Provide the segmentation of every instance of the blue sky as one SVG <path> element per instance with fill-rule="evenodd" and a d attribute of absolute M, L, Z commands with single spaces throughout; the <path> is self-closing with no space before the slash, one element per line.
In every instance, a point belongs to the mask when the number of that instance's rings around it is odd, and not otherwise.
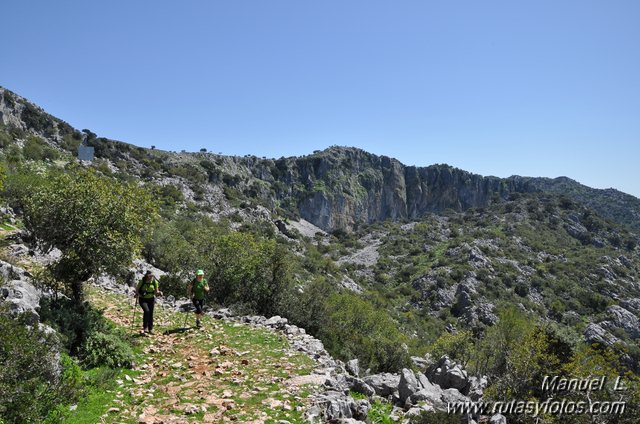
<path fill-rule="evenodd" d="M 2 5 L 0 84 L 31 100 L 78 128 L 88 128 L 102 136 L 170 150 L 196 150 L 275 157 L 306 154 L 333 145 L 347 145 L 390 156 L 412 165 L 446 163 L 484 175 L 568 176 L 595 188 L 614 187 L 640 197 L 640 1 L 544 0 L 365 1 L 241 0 L 215 1 L 116 1 L 90 2 L 78 1 L 12 1 Z"/>

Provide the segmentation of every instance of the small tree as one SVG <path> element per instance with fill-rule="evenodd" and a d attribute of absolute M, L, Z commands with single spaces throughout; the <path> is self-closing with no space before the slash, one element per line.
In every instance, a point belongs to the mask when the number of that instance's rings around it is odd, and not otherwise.
<path fill-rule="evenodd" d="M 143 229 L 151 223 L 155 216 L 149 193 L 132 184 L 126 184 L 96 175 L 94 171 L 76 170 L 71 172 L 50 176 L 45 182 L 35 185 L 24 201 L 24 217 L 26 226 L 33 234 L 39 247 L 47 252 L 57 247 L 62 253 L 60 259 L 48 266 L 53 274 L 69 287 L 77 305 L 83 301 L 83 282 L 90 278 L 103 272 L 117 272 L 120 267 L 129 262 L 141 246 L 141 236 Z"/>

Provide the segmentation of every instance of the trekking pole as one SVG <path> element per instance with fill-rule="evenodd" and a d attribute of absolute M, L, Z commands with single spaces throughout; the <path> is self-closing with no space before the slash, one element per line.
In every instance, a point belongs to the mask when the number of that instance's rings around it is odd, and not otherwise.
<path fill-rule="evenodd" d="M 135 308 L 136 300 L 136 296 L 134 296 L 132 300 L 132 314 L 131 329 L 134 330 L 135 328 L 135 324 L 136 306 Z"/>
<path fill-rule="evenodd" d="M 169 303 L 169 315 L 170 315 L 173 309 L 173 305 L 175 304 L 175 297 L 171 295 L 170 295 L 165 298 L 167 300 L 165 301 Z M 164 303 L 163 305 L 163 312 L 165 315 L 165 326 L 169 326 L 171 323 L 171 317 L 167 315 Z"/>
<path fill-rule="evenodd" d="M 185 308 L 185 317 L 183 325 L 183 328 L 186 328 L 187 323 L 188 319 L 189 311 L 190 313 L 190 308 L 186 307 Z"/>

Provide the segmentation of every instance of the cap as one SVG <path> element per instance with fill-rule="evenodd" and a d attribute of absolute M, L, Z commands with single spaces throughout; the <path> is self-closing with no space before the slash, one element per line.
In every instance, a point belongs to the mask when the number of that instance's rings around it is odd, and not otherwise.
<path fill-rule="evenodd" d="M 146 275 L 151 275 L 152 273 L 152 271 L 151 270 L 147 270 L 146 273 Z"/>
<path fill-rule="evenodd" d="M 197 270 L 196 275 L 204 275 L 204 271 L 200 269 L 201 270 Z"/>

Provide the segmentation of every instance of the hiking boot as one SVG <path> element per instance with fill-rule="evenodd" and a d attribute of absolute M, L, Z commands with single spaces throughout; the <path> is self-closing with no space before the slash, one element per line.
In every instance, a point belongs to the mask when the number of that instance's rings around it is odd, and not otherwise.
<path fill-rule="evenodd" d="M 196 320 L 196 326 L 197 328 L 201 328 L 201 324 L 200 320 Z"/>
<path fill-rule="evenodd" d="M 153 330 L 148 330 L 148 334 L 149 334 L 153 335 L 153 333 L 154 335 Z"/>

